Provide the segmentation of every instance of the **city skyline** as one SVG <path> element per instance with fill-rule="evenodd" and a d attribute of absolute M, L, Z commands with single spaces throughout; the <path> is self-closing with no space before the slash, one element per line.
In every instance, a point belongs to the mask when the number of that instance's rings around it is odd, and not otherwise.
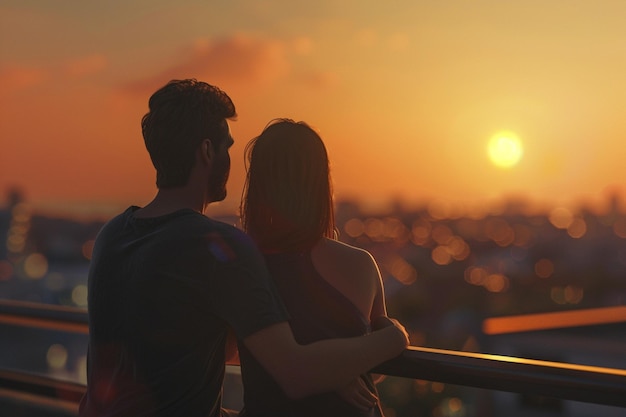
<path fill-rule="evenodd" d="M 488 216 L 514 213 L 529 216 L 549 216 L 555 212 L 565 212 L 574 217 L 587 215 L 626 214 L 626 190 L 619 187 L 607 187 L 595 200 L 587 199 L 575 199 L 568 203 L 551 204 L 547 201 L 535 200 L 526 195 L 516 194 L 506 194 L 487 200 L 469 201 L 456 201 L 439 198 L 412 200 L 401 199 L 401 196 L 393 196 L 387 199 L 373 201 L 353 196 L 333 199 L 336 211 L 342 205 L 353 205 L 363 212 L 378 215 L 399 210 L 406 211 L 417 211 L 424 210 L 431 213 L 434 218 L 445 219 L 471 218 L 480 219 Z M 128 207 L 124 201 L 97 201 L 66 200 L 34 201 L 30 199 L 28 190 L 14 186 L 0 191 L 0 210 L 8 209 L 16 199 L 34 215 L 46 217 L 82 221 L 106 221 Z M 239 201 L 231 198 L 224 201 L 211 203 L 204 213 L 210 217 L 227 218 L 238 224 L 239 212 Z M 136 205 L 138 200 L 129 200 L 127 205 Z"/>

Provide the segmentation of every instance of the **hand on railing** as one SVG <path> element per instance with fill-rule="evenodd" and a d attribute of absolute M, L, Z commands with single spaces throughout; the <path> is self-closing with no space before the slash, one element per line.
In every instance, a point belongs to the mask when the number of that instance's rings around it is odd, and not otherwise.
<path fill-rule="evenodd" d="M 403 349 L 407 348 L 410 344 L 409 336 L 404 326 L 397 320 L 393 318 L 386 316 L 380 316 L 372 319 L 371 324 L 372 330 L 377 330 L 392 326 L 394 326 L 398 330 L 397 334 L 402 340 L 404 344 Z"/>

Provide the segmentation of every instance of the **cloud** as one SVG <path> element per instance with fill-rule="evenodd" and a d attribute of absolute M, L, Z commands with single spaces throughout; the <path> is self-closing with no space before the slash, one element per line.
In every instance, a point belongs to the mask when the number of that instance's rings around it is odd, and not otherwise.
<path fill-rule="evenodd" d="M 42 69 L 15 65 L 7 65 L 9 66 L 0 67 L 0 90 L 7 92 L 17 91 L 29 88 L 41 84 L 49 78 L 47 71 Z"/>
<path fill-rule="evenodd" d="M 353 37 L 355 44 L 361 47 L 366 48 L 385 46 L 392 51 L 406 51 L 410 45 L 410 39 L 408 35 L 402 32 L 398 32 L 387 35 L 380 34 L 374 30 L 370 29 L 363 29 L 356 32 Z"/>
<path fill-rule="evenodd" d="M 362 29 L 354 34 L 354 39 L 357 45 L 364 47 L 371 47 L 377 45 L 379 41 L 379 36 L 377 32 L 372 29 Z"/>
<path fill-rule="evenodd" d="M 0 89 L 4 92 L 18 92 L 23 91 L 35 86 L 39 86 L 52 79 L 59 81 L 80 77 L 98 72 L 104 69 L 108 64 L 106 57 L 100 54 L 93 54 L 88 56 L 77 58 L 58 65 L 52 64 L 36 67 L 23 65 L 15 63 L 10 64 L 0 67 Z"/>
<path fill-rule="evenodd" d="M 228 38 L 212 39 L 199 39 L 182 52 L 177 64 L 171 66 L 155 76 L 129 83 L 123 87 L 124 91 L 134 95 L 139 93 L 143 97 L 173 79 L 195 78 L 203 80 L 222 87 L 226 84 L 229 88 L 253 88 L 269 84 L 289 74 L 291 67 L 288 58 L 288 44 L 278 40 L 265 39 L 239 34 Z"/>
<path fill-rule="evenodd" d="M 96 73 L 107 67 L 108 61 L 106 57 L 101 54 L 91 54 L 91 55 L 72 60 L 68 62 L 64 65 L 64 73 L 71 77 L 79 77 Z"/>
<path fill-rule="evenodd" d="M 398 51 L 403 51 L 407 50 L 410 45 L 410 39 L 406 34 L 402 33 L 396 33 L 389 36 L 387 42 L 388 46 L 391 50 Z"/>
<path fill-rule="evenodd" d="M 316 71 L 302 74 L 299 78 L 299 81 L 303 84 L 315 90 L 320 89 L 325 89 L 334 87 L 339 84 L 340 79 L 336 73 L 327 71 Z"/>
<path fill-rule="evenodd" d="M 292 48 L 295 53 L 299 55 L 309 55 L 313 49 L 314 43 L 311 38 L 303 36 L 295 38 L 292 42 Z"/>

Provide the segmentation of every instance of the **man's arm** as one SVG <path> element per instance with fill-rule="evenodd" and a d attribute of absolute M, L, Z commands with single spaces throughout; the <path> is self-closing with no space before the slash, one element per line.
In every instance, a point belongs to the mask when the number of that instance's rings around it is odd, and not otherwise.
<path fill-rule="evenodd" d="M 349 338 L 342 338 L 319 341 L 308 345 L 299 345 L 295 340 L 289 324 L 285 322 L 273 325 L 254 333 L 243 340 L 246 346 L 260 363 L 274 378 L 289 398 L 296 399 L 319 393 L 338 389 L 348 384 L 361 374 L 367 372 L 375 366 L 400 354 L 409 343 L 407 334 L 403 326 L 393 319 L 389 319 L 393 324 L 364 336 Z"/>
<path fill-rule="evenodd" d="M 226 365 L 240 365 L 239 351 L 237 345 L 237 340 L 236 336 L 232 330 L 233 329 L 229 329 L 226 341 L 225 354 L 225 359 Z"/>

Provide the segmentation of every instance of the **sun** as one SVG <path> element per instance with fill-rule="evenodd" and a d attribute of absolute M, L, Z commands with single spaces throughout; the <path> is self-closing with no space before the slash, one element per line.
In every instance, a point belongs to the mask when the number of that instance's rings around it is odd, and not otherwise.
<path fill-rule="evenodd" d="M 508 131 L 502 131 L 495 134 L 490 140 L 487 146 L 488 155 L 493 164 L 501 168 L 510 168 L 516 165 L 521 159 L 524 153 L 522 143 L 515 133 Z"/>

